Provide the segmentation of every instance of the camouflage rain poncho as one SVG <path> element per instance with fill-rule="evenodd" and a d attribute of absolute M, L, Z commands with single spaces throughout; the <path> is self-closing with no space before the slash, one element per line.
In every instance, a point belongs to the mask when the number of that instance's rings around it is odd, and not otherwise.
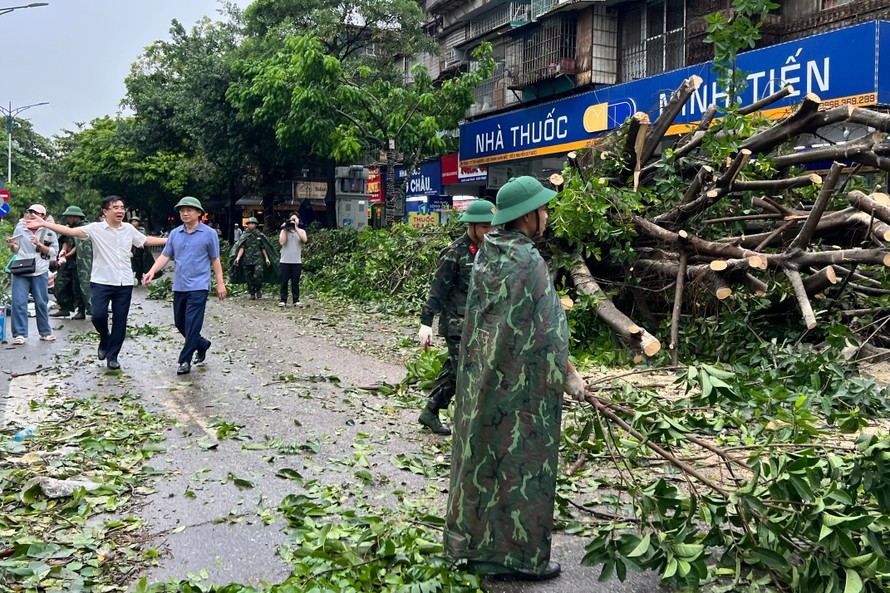
<path fill-rule="evenodd" d="M 568 331 L 565 315 L 551 281 L 547 267 L 530 238 L 515 230 L 498 230 L 487 235 L 477 255 L 468 296 L 458 372 L 451 473 L 444 542 L 447 551 L 454 559 L 467 559 L 484 571 L 497 572 L 498 567 L 539 574 L 547 568 L 550 556 L 563 390 L 568 356 Z"/>

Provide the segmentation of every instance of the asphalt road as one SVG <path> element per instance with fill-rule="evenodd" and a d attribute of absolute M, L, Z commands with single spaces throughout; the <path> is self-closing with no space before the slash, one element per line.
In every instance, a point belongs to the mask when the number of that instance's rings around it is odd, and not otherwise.
<path fill-rule="evenodd" d="M 165 473 L 137 509 L 150 536 L 144 545 L 162 552 L 155 565 L 144 574 L 150 583 L 182 579 L 205 570 L 211 582 L 253 584 L 282 582 L 290 572 L 275 550 L 288 540 L 281 517 L 266 525 L 260 518 L 260 507 L 275 508 L 283 497 L 296 491 L 295 484 L 274 475 L 284 465 L 329 484 L 354 482 L 348 460 L 356 458 L 356 443 L 370 443 L 365 450 L 368 470 L 383 477 L 367 493 L 367 500 L 383 505 L 392 503 L 391 489 L 398 489 L 429 505 L 430 514 L 442 514 L 447 492 L 447 476 L 442 473 L 431 478 L 401 469 L 393 462 L 400 453 L 409 456 L 447 448 L 448 440 L 417 429 L 417 409 L 355 387 L 397 382 L 404 376 L 402 340 L 416 330 L 413 318 L 398 323 L 369 311 L 339 309 L 335 306 L 278 309 L 274 298 L 251 302 L 241 295 L 223 302 L 210 299 L 204 333 L 213 343 L 205 366 L 185 376 L 176 376 L 176 361 L 181 339 L 172 326 L 172 312 L 167 302 L 147 300 L 145 288 L 136 288 L 129 322 L 138 334 L 127 340 L 120 356 L 123 373 L 110 376 L 95 356 L 95 343 L 82 338 L 92 327 L 89 321 L 53 321 L 58 343 L 38 342 L 33 318 L 30 342 L 17 348 L 4 343 L 0 352 L 0 423 L 39 423 L 39 418 L 28 417 L 27 400 L 53 384 L 53 372 L 37 373 L 10 379 L 10 373 L 25 373 L 41 367 L 65 367 L 65 390 L 82 395 L 97 391 L 139 393 L 151 410 L 175 420 L 166 433 L 166 453 L 151 460 L 152 466 Z M 485 582 L 486 589 L 496 592 L 647 592 L 660 590 L 655 574 L 631 574 L 626 582 L 597 583 L 599 569 L 580 566 L 585 539 L 557 533 L 552 557 L 564 567 L 560 579 L 538 584 Z M 245 450 L 242 444 L 278 441 L 305 447 L 305 452 L 287 459 L 271 458 L 268 449 Z M 238 427 L 233 437 L 218 439 L 216 431 L 223 425 Z M 236 488 L 235 478 L 252 482 L 252 489 Z"/>

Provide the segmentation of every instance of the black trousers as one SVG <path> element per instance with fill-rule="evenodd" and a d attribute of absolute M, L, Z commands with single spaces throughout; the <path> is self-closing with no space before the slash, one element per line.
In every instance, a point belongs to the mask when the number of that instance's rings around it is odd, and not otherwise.
<path fill-rule="evenodd" d="M 279 301 L 287 303 L 288 297 L 288 285 L 290 282 L 294 303 L 299 302 L 300 298 L 300 284 L 302 269 L 302 263 L 295 264 L 291 263 L 279 263 L 280 297 Z"/>
<path fill-rule="evenodd" d="M 180 364 L 184 362 L 192 362 L 193 354 L 197 351 L 206 351 L 211 343 L 205 338 L 201 334 L 209 291 L 205 290 L 197 290 L 195 291 L 175 291 L 173 304 L 175 324 L 178 330 L 185 339 L 185 343 L 182 349 L 178 360 Z"/>
<path fill-rule="evenodd" d="M 440 372 L 435 381 L 426 406 L 431 410 L 437 411 L 447 409 L 456 391 L 456 374 L 458 363 L 461 336 L 445 336 L 448 353 Z"/>
<path fill-rule="evenodd" d="M 92 322 L 100 337 L 100 344 L 106 347 L 108 361 L 116 361 L 126 336 L 127 320 L 131 301 L 133 285 L 117 286 L 91 283 L 92 317 Z M 112 322 L 110 332 L 108 309 L 109 301 L 112 308 Z"/>

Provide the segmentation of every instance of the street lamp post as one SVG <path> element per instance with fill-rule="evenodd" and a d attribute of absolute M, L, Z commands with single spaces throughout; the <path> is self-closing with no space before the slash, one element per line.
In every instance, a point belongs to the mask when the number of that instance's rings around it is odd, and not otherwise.
<path fill-rule="evenodd" d="M 7 178 L 7 184 L 12 182 L 11 174 L 12 154 L 11 146 L 13 123 L 14 117 L 21 112 L 32 107 L 50 104 L 47 102 L 42 102 L 23 106 L 13 109 L 11 101 L 8 108 L 0 106 L 0 112 L 7 116 L 8 146 L 8 155 Z"/>
<path fill-rule="evenodd" d="M 30 8 L 39 7 L 49 5 L 45 2 L 37 2 L 25 5 L 10 7 L 0 8 L 0 16 L 16 10 Z"/>

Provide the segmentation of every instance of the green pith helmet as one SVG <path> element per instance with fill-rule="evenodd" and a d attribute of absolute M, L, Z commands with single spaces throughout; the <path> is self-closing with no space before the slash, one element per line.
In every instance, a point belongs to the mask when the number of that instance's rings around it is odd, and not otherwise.
<path fill-rule="evenodd" d="M 523 176 L 516 178 L 512 178 L 497 192 L 497 210 L 491 222 L 494 225 L 501 225 L 517 219 L 526 214 L 536 210 L 550 201 L 558 193 L 543 186 L 536 178 L 529 176 Z"/>
<path fill-rule="evenodd" d="M 496 210 L 495 206 L 492 202 L 485 200 L 476 200 L 468 205 L 464 213 L 459 220 L 468 223 L 491 223 L 492 219 Z"/>
<path fill-rule="evenodd" d="M 254 217 L 250 217 L 247 221 L 247 224 L 252 224 L 250 223 L 259 224 L 258 220 Z"/>
<path fill-rule="evenodd" d="M 86 218 L 85 214 L 80 207 L 74 205 L 70 205 L 62 214 L 62 216 L 76 216 L 82 218 Z"/>
<path fill-rule="evenodd" d="M 179 211 L 178 210 L 183 207 L 191 207 L 199 210 L 204 214 L 204 209 L 198 199 L 190 196 L 186 196 L 179 200 L 179 201 L 175 206 L 175 210 Z"/>
<path fill-rule="evenodd" d="M 131 222 L 136 221 L 141 222 L 141 218 L 138 216 L 133 216 L 129 218 L 130 223 Z"/>

